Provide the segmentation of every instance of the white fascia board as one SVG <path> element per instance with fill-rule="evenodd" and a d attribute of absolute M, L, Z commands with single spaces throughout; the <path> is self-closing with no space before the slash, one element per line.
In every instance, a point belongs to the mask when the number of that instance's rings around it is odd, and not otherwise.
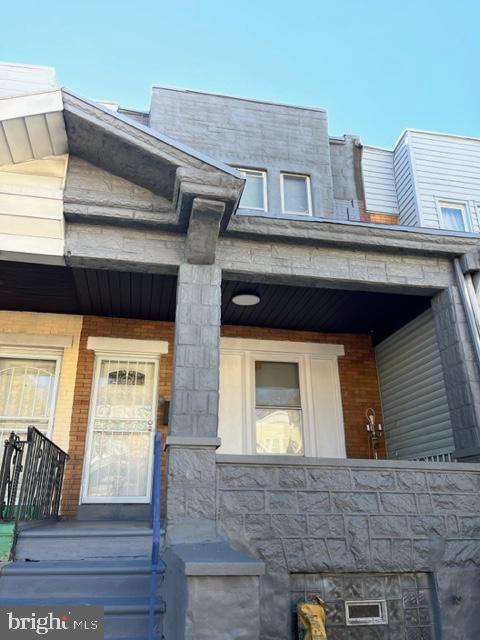
<path fill-rule="evenodd" d="M 63 103 L 62 92 L 58 88 L 47 92 L 35 93 L 17 96 L 0 98 L 0 121 L 54 112 L 63 111 Z"/>

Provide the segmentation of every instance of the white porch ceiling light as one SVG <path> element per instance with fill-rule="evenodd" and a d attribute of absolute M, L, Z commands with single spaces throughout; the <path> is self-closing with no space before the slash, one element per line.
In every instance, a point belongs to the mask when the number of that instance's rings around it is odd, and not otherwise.
<path fill-rule="evenodd" d="M 257 294 L 250 292 L 240 292 L 242 293 L 235 294 L 232 298 L 232 303 L 238 306 L 254 306 L 260 302 L 260 298 Z"/>

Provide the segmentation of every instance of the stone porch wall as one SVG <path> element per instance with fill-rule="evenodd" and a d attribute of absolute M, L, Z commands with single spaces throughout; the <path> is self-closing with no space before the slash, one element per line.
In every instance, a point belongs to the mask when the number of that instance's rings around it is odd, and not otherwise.
<path fill-rule="evenodd" d="M 480 623 L 474 607 L 468 605 L 480 597 L 480 579 L 477 572 L 480 562 L 480 466 L 360 460 L 327 460 L 217 455 L 217 515 L 219 530 L 234 546 L 266 561 L 267 572 L 261 583 L 262 640 L 290 640 L 290 583 L 292 574 L 363 572 L 427 572 L 433 575 L 440 607 L 440 623 L 445 637 L 466 638 L 478 637 Z"/>

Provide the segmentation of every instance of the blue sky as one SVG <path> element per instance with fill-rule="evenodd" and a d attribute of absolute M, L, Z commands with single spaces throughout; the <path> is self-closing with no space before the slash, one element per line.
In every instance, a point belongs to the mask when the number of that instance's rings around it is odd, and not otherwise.
<path fill-rule="evenodd" d="M 289 103 L 328 108 L 331 134 L 357 133 L 364 143 L 391 147 L 403 128 L 408 127 L 480 136 L 480 3 L 476 0 L 340 0 L 254 1 L 210 0 L 143 0 L 136 2 L 101 0 L 20 0 L 3 4 L 0 31 L 0 60 L 56 66 L 61 83 L 85 97 L 116 100 L 125 106 L 147 109 L 152 84 L 197 89 Z"/>

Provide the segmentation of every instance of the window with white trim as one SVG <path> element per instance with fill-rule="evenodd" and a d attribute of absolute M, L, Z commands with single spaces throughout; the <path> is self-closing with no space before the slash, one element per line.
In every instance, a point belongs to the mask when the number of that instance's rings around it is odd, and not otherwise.
<path fill-rule="evenodd" d="M 310 177 L 306 175 L 287 173 L 281 173 L 281 190 L 282 212 L 289 214 L 298 214 L 311 215 L 312 211 L 311 194 Z"/>
<path fill-rule="evenodd" d="M 441 228 L 446 230 L 459 231 L 467 231 L 469 228 L 467 207 L 466 203 L 441 200 L 438 203 L 440 214 Z"/>
<path fill-rule="evenodd" d="M 37 357 L 13 352 L 0 352 L 0 436 L 3 440 L 12 430 L 23 437 L 27 432 L 28 426 L 34 426 L 45 434 L 50 434 L 53 424 L 60 357 L 46 354 Z"/>
<path fill-rule="evenodd" d="M 388 623 L 387 604 L 385 600 L 366 600 L 362 601 L 345 601 L 346 621 L 346 626 L 367 625 L 385 625 Z"/>
<path fill-rule="evenodd" d="M 219 453 L 345 457 L 345 440 L 337 357 L 344 354 L 344 346 L 338 345 L 229 338 L 221 338 L 219 430 L 222 443 Z"/>
<path fill-rule="evenodd" d="M 256 453 L 269 454 L 288 454 L 303 455 L 302 410 L 299 375 L 299 362 L 274 362 L 262 360 L 255 360 L 255 424 L 256 428 L 255 439 Z"/>
<path fill-rule="evenodd" d="M 239 206 L 240 208 L 264 211 L 267 211 L 267 191 L 266 172 L 261 170 L 248 169 L 244 168 L 238 168 L 238 169 L 246 180 L 245 186 L 242 195 Z"/>

